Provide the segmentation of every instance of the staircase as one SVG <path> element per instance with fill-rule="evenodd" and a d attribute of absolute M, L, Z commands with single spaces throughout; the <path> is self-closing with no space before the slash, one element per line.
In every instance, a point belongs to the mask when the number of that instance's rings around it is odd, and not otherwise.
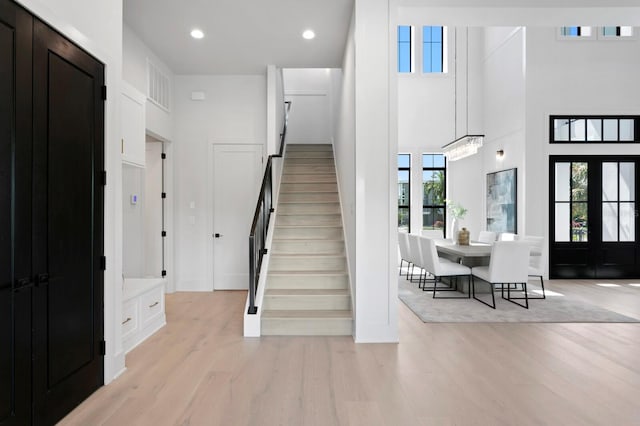
<path fill-rule="evenodd" d="M 261 320 L 261 335 L 352 335 L 352 311 L 341 216 L 332 146 L 328 145 L 288 144 L 286 150 L 275 225 Z"/>

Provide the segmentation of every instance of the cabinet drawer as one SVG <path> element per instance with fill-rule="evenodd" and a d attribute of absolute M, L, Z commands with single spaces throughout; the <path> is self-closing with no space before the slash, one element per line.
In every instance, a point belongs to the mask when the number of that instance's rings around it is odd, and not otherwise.
<path fill-rule="evenodd" d="M 127 301 L 123 304 L 122 317 L 122 338 L 125 339 L 137 332 L 139 326 L 138 304 L 136 299 Z"/>
<path fill-rule="evenodd" d="M 163 286 L 152 289 L 140 296 L 140 308 L 141 312 L 140 317 L 140 322 L 143 328 L 144 327 L 164 312 L 164 295 Z"/>

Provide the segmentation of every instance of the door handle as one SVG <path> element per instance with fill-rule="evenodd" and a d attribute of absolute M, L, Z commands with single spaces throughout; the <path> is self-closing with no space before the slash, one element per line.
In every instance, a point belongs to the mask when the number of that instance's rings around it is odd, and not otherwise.
<path fill-rule="evenodd" d="M 219 238 L 224 236 L 223 235 L 219 233 L 215 233 L 214 236 L 215 238 Z"/>
<path fill-rule="evenodd" d="M 34 286 L 34 282 L 29 278 L 22 278 L 17 280 L 14 287 L 14 292 L 18 292 L 25 289 L 30 288 Z"/>
<path fill-rule="evenodd" d="M 43 274 L 38 274 L 36 278 L 36 286 L 38 286 L 41 284 L 47 284 L 49 281 L 49 274 L 45 273 L 41 273 Z"/>

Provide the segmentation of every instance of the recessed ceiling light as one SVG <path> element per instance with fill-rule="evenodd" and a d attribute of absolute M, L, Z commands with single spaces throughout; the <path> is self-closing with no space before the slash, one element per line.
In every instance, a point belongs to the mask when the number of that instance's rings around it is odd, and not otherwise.
<path fill-rule="evenodd" d="M 204 33 L 199 29 L 193 29 L 190 34 L 193 38 L 197 39 L 201 39 L 204 37 Z"/>
<path fill-rule="evenodd" d="M 314 38 L 315 38 L 315 32 L 309 29 L 303 32 L 302 35 L 304 39 L 310 40 Z"/>

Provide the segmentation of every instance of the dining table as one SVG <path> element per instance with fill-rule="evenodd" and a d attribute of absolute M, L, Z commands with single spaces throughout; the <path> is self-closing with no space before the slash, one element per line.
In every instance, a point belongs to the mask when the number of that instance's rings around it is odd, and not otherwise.
<path fill-rule="evenodd" d="M 470 241 L 469 245 L 461 245 L 451 240 L 435 240 L 436 248 L 440 256 L 463 264 L 470 267 L 477 266 L 488 265 L 492 248 L 492 244 L 476 241 Z"/>

